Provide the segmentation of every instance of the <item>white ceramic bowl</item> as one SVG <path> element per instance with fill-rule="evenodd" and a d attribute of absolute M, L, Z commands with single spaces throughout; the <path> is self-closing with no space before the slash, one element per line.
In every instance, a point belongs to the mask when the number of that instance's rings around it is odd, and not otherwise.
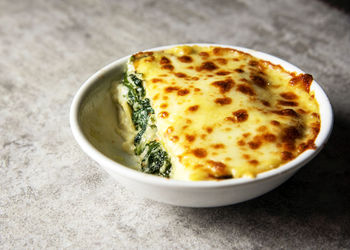
<path fill-rule="evenodd" d="M 315 143 L 318 149 L 305 151 L 293 160 L 275 169 L 259 174 L 255 179 L 245 178 L 216 181 L 181 181 L 169 179 L 142 173 L 129 167 L 133 164 L 131 158 L 121 148 L 122 139 L 116 134 L 115 129 L 117 123 L 115 110 L 109 92 L 110 86 L 112 81 L 121 79 L 129 55 L 113 62 L 100 70 L 92 76 L 81 86 L 72 103 L 70 113 L 70 122 L 73 135 L 85 153 L 98 163 L 114 178 L 120 183 L 137 194 L 157 201 L 179 206 L 200 207 L 209 207 L 233 204 L 248 200 L 261 195 L 275 188 L 285 181 L 320 152 L 327 140 L 331 132 L 333 123 L 333 115 L 331 105 L 320 85 L 313 81 L 311 88 L 319 104 L 321 120 L 321 128 Z M 246 52 L 254 56 L 282 66 L 287 70 L 292 72 L 303 73 L 300 69 L 285 61 L 267 54 L 249 49 L 225 45 L 211 44 L 197 44 L 195 45 L 229 47 Z M 152 50 L 161 50 L 178 45 L 173 45 L 149 49 Z"/>

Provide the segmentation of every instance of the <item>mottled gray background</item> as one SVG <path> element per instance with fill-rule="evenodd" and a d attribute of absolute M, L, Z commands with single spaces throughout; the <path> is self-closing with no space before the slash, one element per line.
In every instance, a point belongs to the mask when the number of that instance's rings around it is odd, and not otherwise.
<path fill-rule="evenodd" d="M 0 249 L 37 248 L 141 248 L 242 249 L 275 248 L 341 249 L 350 248 L 350 172 L 349 168 L 350 116 L 350 13 L 345 1 L 336 1 L 331 4 L 326 1 L 198 1 L 175 0 L 159 1 L 22 1 L 0 0 L 0 236 Z M 208 209 L 195 209 L 170 206 L 144 199 L 126 190 L 112 179 L 81 151 L 71 134 L 68 115 L 73 95 L 85 80 L 104 65 L 120 57 L 140 50 L 157 46 L 185 42 L 209 42 L 243 46 L 267 52 L 287 60 L 308 72 L 328 91 L 336 116 L 334 131 L 329 143 L 320 155 L 279 188 L 259 198 L 238 205 Z"/>

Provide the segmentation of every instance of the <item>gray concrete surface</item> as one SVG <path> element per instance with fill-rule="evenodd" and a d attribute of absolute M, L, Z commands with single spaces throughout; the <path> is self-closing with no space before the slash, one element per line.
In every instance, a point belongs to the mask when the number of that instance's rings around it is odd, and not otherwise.
<path fill-rule="evenodd" d="M 350 249 L 350 154 L 349 150 L 350 132 L 350 14 L 345 6 L 332 6 L 326 1 L 198 1 L 173 0 L 161 1 L 14 1 L 0 0 L 0 240 L 0 249 L 44 249 L 48 248 L 113 249 L 257 249 L 261 248 L 288 249 Z M 210 42 L 242 46 L 264 51 L 286 59 L 312 74 L 328 91 L 336 116 L 334 132 L 327 146 L 320 155 L 279 188 L 259 198 L 233 206 L 208 209 L 194 209 L 169 206 L 141 198 L 120 186 L 81 151 L 71 134 L 68 118 L 69 109 L 73 96 L 81 84 L 92 74 L 106 64 L 120 57 L 146 48 L 184 42 Z M 347 1 L 335 1 L 336 5 L 342 5 Z"/>

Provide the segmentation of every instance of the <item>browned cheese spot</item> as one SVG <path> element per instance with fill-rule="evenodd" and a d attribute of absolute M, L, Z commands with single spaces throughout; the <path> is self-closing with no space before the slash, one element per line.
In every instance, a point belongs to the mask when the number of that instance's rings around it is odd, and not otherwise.
<path fill-rule="evenodd" d="M 281 110 L 277 110 L 271 111 L 272 113 L 277 114 L 283 116 L 299 117 L 298 116 L 298 114 L 292 109 L 285 109 Z"/>
<path fill-rule="evenodd" d="M 259 148 L 261 146 L 262 142 L 259 140 L 255 140 L 248 142 L 249 147 L 254 150 Z"/>
<path fill-rule="evenodd" d="M 269 102 L 265 100 L 261 100 L 261 102 L 264 106 L 269 107 L 270 107 L 270 103 Z"/>
<path fill-rule="evenodd" d="M 163 96 L 163 100 L 168 100 L 168 96 Z"/>
<path fill-rule="evenodd" d="M 228 97 L 223 97 L 225 98 L 219 98 L 215 99 L 215 103 L 222 105 L 227 105 L 232 103 L 232 99 Z"/>
<path fill-rule="evenodd" d="M 284 151 L 281 153 L 281 157 L 283 161 L 288 161 L 293 159 L 294 157 L 292 153 L 288 151 Z"/>
<path fill-rule="evenodd" d="M 248 64 L 251 66 L 255 67 L 259 65 L 260 64 L 256 61 L 252 60 L 250 60 Z"/>
<path fill-rule="evenodd" d="M 238 91 L 242 93 L 250 96 L 254 96 L 255 94 L 254 90 L 249 86 L 244 84 L 241 84 L 237 86 L 237 91 Z"/>
<path fill-rule="evenodd" d="M 285 142 L 293 142 L 297 139 L 302 137 L 302 133 L 301 133 L 300 129 L 299 129 L 295 126 L 290 126 L 285 128 L 284 128 L 282 132 L 282 141 Z"/>
<path fill-rule="evenodd" d="M 267 134 L 263 134 L 263 138 L 265 141 L 272 142 L 276 141 L 276 136 L 275 135 L 270 133 L 265 133 Z"/>
<path fill-rule="evenodd" d="M 208 161 L 207 161 L 211 167 L 211 173 L 209 173 L 208 177 L 219 180 L 225 179 L 229 179 L 233 178 L 232 173 L 229 172 L 225 164 L 224 163 L 210 160 Z"/>
<path fill-rule="evenodd" d="M 139 52 L 135 54 L 134 53 L 134 57 L 135 59 L 139 59 L 145 57 L 154 55 L 153 54 L 153 52 Z"/>
<path fill-rule="evenodd" d="M 156 94 L 153 98 L 153 100 L 157 100 L 159 98 L 159 94 Z"/>
<path fill-rule="evenodd" d="M 221 143 L 217 143 L 219 144 L 213 144 L 210 146 L 216 149 L 221 149 L 225 148 L 225 145 Z"/>
<path fill-rule="evenodd" d="M 192 120 L 188 119 L 186 119 L 186 123 L 189 124 L 193 123 L 192 122 Z"/>
<path fill-rule="evenodd" d="M 179 87 L 175 87 L 171 86 L 170 87 L 166 87 L 165 90 L 165 92 L 169 93 L 175 91 L 179 90 Z"/>
<path fill-rule="evenodd" d="M 313 112 L 311 115 L 315 118 L 320 119 L 320 115 L 317 113 Z"/>
<path fill-rule="evenodd" d="M 197 164 L 192 168 L 195 169 L 202 168 L 205 166 L 202 164 Z"/>
<path fill-rule="evenodd" d="M 275 126 L 279 126 L 280 124 L 281 123 L 275 120 L 272 120 L 270 123 Z"/>
<path fill-rule="evenodd" d="M 250 155 L 246 154 L 243 154 L 243 158 L 248 159 L 250 159 Z"/>
<path fill-rule="evenodd" d="M 163 82 L 163 80 L 158 78 L 154 78 L 153 80 L 152 78 L 152 82 L 155 83 L 159 82 Z"/>
<path fill-rule="evenodd" d="M 167 57 L 163 56 L 160 61 L 160 64 L 163 65 L 167 64 L 171 64 L 170 58 L 169 60 Z"/>
<path fill-rule="evenodd" d="M 205 158 L 207 155 L 207 151 L 203 148 L 197 148 L 193 150 L 192 149 L 192 153 L 198 158 Z"/>
<path fill-rule="evenodd" d="M 305 143 L 301 143 L 298 147 L 299 154 L 300 153 L 301 153 L 306 150 L 309 149 L 316 149 L 316 145 L 315 145 L 313 140 L 311 139 L 309 140 Z"/>
<path fill-rule="evenodd" d="M 199 80 L 199 77 L 192 77 L 192 80 L 196 81 Z"/>
<path fill-rule="evenodd" d="M 246 138 L 250 136 L 251 134 L 249 132 L 247 133 L 242 134 L 242 136 Z"/>
<path fill-rule="evenodd" d="M 192 142 L 197 138 L 195 137 L 197 136 L 193 135 L 186 134 L 185 136 L 187 141 Z"/>
<path fill-rule="evenodd" d="M 168 106 L 168 104 L 166 103 L 164 103 L 159 106 L 162 108 L 167 108 Z"/>
<path fill-rule="evenodd" d="M 253 82 L 256 85 L 262 88 L 266 88 L 268 84 L 266 80 L 263 77 L 255 75 L 251 75 L 250 78 Z"/>
<path fill-rule="evenodd" d="M 210 84 L 212 85 L 218 88 L 219 88 L 220 92 L 223 94 L 231 90 L 231 89 L 234 85 L 234 81 L 231 79 L 225 79 L 227 80 L 217 81 L 216 81 Z"/>
<path fill-rule="evenodd" d="M 262 132 L 266 131 L 267 129 L 267 127 L 263 125 L 264 126 L 259 126 L 261 127 L 257 128 L 257 131 Z"/>
<path fill-rule="evenodd" d="M 293 77 L 289 82 L 290 84 L 294 86 L 294 85 L 298 85 L 300 84 L 303 89 L 307 92 L 311 91 L 310 90 L 310 87 L 313 80 L 313 79 L 312 75 L 308 74 L 300 74 L 300 75 Z"/>
<path fill-rule="evenodd" d="M 213 168 L 214 166 L 215 172 L 224 172 L 226 167 L 226 165 L 224 163 L 216 161 L 210 160 L 207 161 Z"/>
<path fill-rule="evenodd" d="M 156 59 L 155 58 L 154 56 L 151 56 L 147 58 L 146 57 L 145 62 L 152 62 Z"/>
<path fill-rule="evenodd" d="M 238 68 L 234 70 L 235 72 L 240 73 L 244 73 L 244 70 L 239 68 Z"/>
<path fill-rule="evenodd" d="M 231 52 L 235 50 L 228 48 L 216 47 L 213 49 L 213 53 L 218 56 L 220 56 L 226 54 L 227 52 Z"/>
<path fill-rule="evenodd" d="M 209 54 L 206 52 L 201 52 L 198 54 L 202 57 L 209 57 Z"/>
<path fill-rule="evenodd" d="M 295 126 L 290 126 L 283 129 L 281 135 L 281 139 L 283 143 L 283 147 L 286 149 L 291 151 L 295 149 L 295 143 L 297 139 L 302 138 L 302 133 L 301 128 L 299 128 Z"/>
<path fill-rule="evenodd" d="M 178 60 L 184 63 L 189 63 L 193 61 L 192 57 L 184 55 L 185 56 L 178 57 Z"/>
<path fill-rule="evenodd" d="M 312 123 L 312 129 L 314 136 L 317 136 L 320 130 L 320 126 L 321 126 L 319 122 L 315 122 L 317 123 Z"/>
<path fill-rule="evenodd" d="M 189 111 L 194 112 L 198 110 L 199 109 L 199 105 L 192 105 L 194 106 L 190 106 L 188 109 Z"/>
<path fill-rule="evenodd" d="M 223 58 L 218 58 L 216 59 L 215 59 L 219 64 L 226 65 L 227 64 L 227 60 Z"/>
<path fill-rule="evenodd" d="M 164 111 L 162 112 L 160 112 L 159 115 L 160 118 L 167 118 L 169 116 L 168 112 Z"/>
<path fill-rule="evenodd" d="M 218 75 L 222 76 L 230 74 L 230 72 L 226 71 L 220 71 L 215 74 Z"/>
<path fill-rule="evenodd" d="M 259 162 L 256 160 L 251 160 L 248 162 L 252 165 L 258 165 Z"/>
<path fill-rule="evenodd" d="M 177 94 L 180 96 L 184 96 L 188 94 L 189 94 L 190 91 L 187 89 L 181 89 L 179 90 L 178 90 Z"/>
<path fill-rule="evenodd" d="M 211 127 L 207 127 L 206 130 L 208 134 L 209 132 L 209 134 L 213 132 L 213 128 Z"/>
<path fill-rule="evenodd" d="M 205 61 L 207 62 L 203 62 L 200 67 L 199 67 L 195 70 L 200 71 L 204 70 L 207 71 L 212 71 L 217 69 L 218 68 L 214 63 L 210 61 Z"/>
<path fill-rule="evenodd" d="M 200 88 L 194 88 L 195 93 L 196 92 L 199 92 L 200 90 Z"/>
<path fill-rule="evenodd" d="M 298 97 L 295 93 L 291 92 L 284 92 L 279 95 L 284 98 L 284 99 L 291 100 L 297 99 Z"/>
<path fill-rule="evenodd" d="M 300 114 L 307 114 L 307 111 L 306 111 L 302 109 L 299 109 L 296 111 Z"/>
<path fill-rule="evenodd" d="M 236 142 L 238 143 L 237 144 L 240 146 L 244 146 L 246 144 L 244 140 L 240 140 Z"/>
<path fill-rule="evenodd" d="M 183 73 L 179 72 L 174 74 L 176 75 L 174 76 L 181 78 L 185 78 L 187 75 Z"/>
<path fill-rule="evenodd" d="M 160 68 L 172 71 L 174 68 L 175 67 L 170 64 L 165 64 L 167 65 L 164 65 Z"/>
<path fill-rule="evenodd" d="M 221 48 L 217 47 L 216 46 L 213 50 L 213 53 L 216 55 L 222 55 L 222 51 Z"/>
<path fill-rule="evenodd" d="M 297 148 L 299 153 L 303 152 L 304 151 L 308 148 L 307 143 L 301 143 Z"/>
<path fill-rule="evenodd" d="M 248 118 L 248 112 L 246 110 L 242 109 L 241 109 L 239 110 L 238 110 L 234 112 L 233 113 L 233 117 L 234 117 L 236 122 L 243 122 L 247 120 Z"/>
<path fill-rule="evenodd" d="M 278 104 L 282 105 L 283 106 L 298 106 L 298 103 L 293 101 L 290 101 L 278 100 Z"/>

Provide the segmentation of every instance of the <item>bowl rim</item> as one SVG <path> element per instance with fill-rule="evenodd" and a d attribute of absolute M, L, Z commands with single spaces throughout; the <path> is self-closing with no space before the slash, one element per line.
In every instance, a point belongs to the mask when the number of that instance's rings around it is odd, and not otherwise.
<path fill-rule="evenodd" d="M 85 98 L 96 83 L 108 72 L 112 71 L 116 68 L 123 66 L 131 55 L 127 55 L 108 64 L 88 78 L 80 87 L 73 99 L 70 110 L 70 125 L 74 137 L 84 152 L 91 158 L 107 169 L 127 178 L 133 179 L 137 181 L 154 185 L 174 187 L 179 188 L 183 187 L 190 188 L 210 188 L 243 185 L 265 181 L 278 175 L 282 175 L 291 171 L 296 171 L 317 155 L 325 145 L 332 131 L 334 118 L 332 107 L 328 97 L 320 85 L 314 79 L 311 85 L 311 90 L 315 92 L 315 97 L 320 107 L 321 123 L 321 127 L 315 142 L 317 148 L 306 150 L 294 159 L 279 167 L 265 172 L 260 173 L 254 178 L 245 177 L 241 178 L 216 181 L 211 180 L 201 181 L 195 181 L 175 180 L 144 173 L 126 166 L 111 159 L 106 156 L 94 147 L 85 136 L 79 122 L 79 109 Z M 162 46 L 144 50 L 142 51 L 156 51 L 184 45 L 189 46 L 211 46 L 231 48 L 248 53 L 255 57 L 280 65 L 288 71 L 300 73 L 306 73 L 292 64 L 282 59 L 263 52 L 237 46 L 209 43 L 185 43 L 183 44 L 177 44 Z"/>

